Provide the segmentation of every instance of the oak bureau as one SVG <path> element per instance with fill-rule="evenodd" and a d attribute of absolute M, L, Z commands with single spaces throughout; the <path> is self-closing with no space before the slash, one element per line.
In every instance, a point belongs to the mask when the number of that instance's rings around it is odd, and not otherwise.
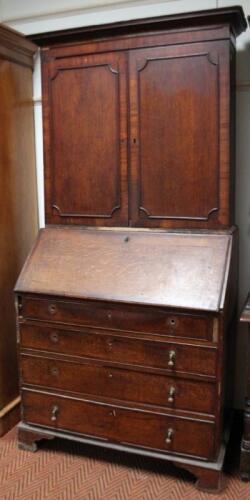
<path fill-rule="evenodd" d="M 42 230 L 16 284 L 22 420 L 19 426 L 19 448 L 35 450 L 40 439 L 58 436 L 100 446 L 165 459 L 189 470 L 198 478 L 198 486 L 205 490 L 221 490 L 221 474 L 226 446 L 225 433 L 229 419 L 228 415 L 232 350 L 237 299 L 237 256 L 238 234 L 234 221 L 234 107 L 235 39 L 247 26 L 241 7 L 228 8 L 36 35 L 30 38 L 41 47 L 42 62 L 46 227 Z"/>

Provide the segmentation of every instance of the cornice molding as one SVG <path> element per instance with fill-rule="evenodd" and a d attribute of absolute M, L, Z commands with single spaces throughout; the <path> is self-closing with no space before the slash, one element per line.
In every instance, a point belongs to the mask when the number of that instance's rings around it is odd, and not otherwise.
<path fill-rule="evenodd" d="M 6 15 L 9 13 L 3 11 L 3 18 L 5 23 L 27 35 L 38 33 L 78 28 L 84 26 L 89 26 L 104 25 L 110 23 L 124 22 L 128 20 L 174 15 L 180 13 L 190 12 L 190 3 L 185 0 L 111 0 L 108 2 L 101 0 L 85 0 L 83 5 L 77 5 L 77 2 L 68 2 L 68 8 L 61 8 L 59 1 L 55 2 L 57 5 L 57 11 L 54 2 L 49 10 L 46 1 L 44 6 L 41 2 L 40 12 L 38 9 L 29 10 L 22 12 L 21 9 L 12 15 Z M 215 0 L 202 0 L 202 6 L 195 7 L 204 10 L 215 9 L 217 5 Z"/>
<path fill-rule="evenodd" d="M 26 39 L 23 35 L 12 29 L 1 24 L 0 25 L 0 56 L 3 58 L 15 61 L 16 62 L 33 68 L 33 57 L 38 47 L 30 41 Z"/>
<path fill-rule="evenodd" d="M 212 9 L 163 15 L 147 18 L 139 18 L 95 25 L 86 25 L 79 27 L 53 31 L 49 30 L 45 32 L 36 32 L 28 37 L 40 46 L 55 44 L 74 41 L 82 39 L 82 37 L 94 36 L 104 37 L 108 31 L 110 37 L 119 30 L 119 33 L 134 34 L 143 29 L 145 31 L 157 31 L 163 29 L 179 29 L 180 26 L 184 28 L 207 26 L 227 25 L 235 36 L 237 36 L 247 29 L 247 24 L 242 7 L 238 6 L 234 7 L 216 8 Z"/>

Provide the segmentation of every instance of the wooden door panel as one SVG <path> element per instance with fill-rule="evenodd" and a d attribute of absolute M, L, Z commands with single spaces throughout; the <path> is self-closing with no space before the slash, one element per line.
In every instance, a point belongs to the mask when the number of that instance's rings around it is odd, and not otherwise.
<path fill-rule="evenodd" d="M 168 227 L 180 226 L 207 227 L 223 224 L 223 217 L 227 210 L 224 193 L 227 186 L 227 173 L 224 168 L 223 157 L 220 153 L 220 147 L 225 147 L 220 142 L 220 128 L 225 117 L 220 111 L 219 99 L 225 90 L 220 89 L 221 68 L 220 53 L 213 43 L 200 44 L 155 48 L 136 51 L 130 55 L 130 91 L 131 113 L 132 212 L 131 216 L 133 225 L 159 226 Z M 226 107 L 226 98 L 221 104 Z"/>
<path fill-rule="evenodd" d="M 43 64 L 48 68 L 44 71 L 45 155 L 46 193 L 46 222 L 61 223 L 111 225 L 116 224 L 127 225 L 127 125 L 125 60 L 124 55 L 110 53 L 60 59 Z"/>

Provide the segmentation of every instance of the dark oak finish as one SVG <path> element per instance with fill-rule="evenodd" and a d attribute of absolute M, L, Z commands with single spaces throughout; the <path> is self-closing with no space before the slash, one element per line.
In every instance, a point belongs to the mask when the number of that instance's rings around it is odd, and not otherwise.
<path fill-rule="evenodd" d="M 32 93 L 32 81 L 33 55 L 36 49 L 35 45 L 25 39 L 21 34 L 1 25 L 0 30 L 0 234 L 0 314 L 1 318 L 0 331 L 0 436 L 9 430 L 19 419 L 18 380 L 18 372 L 16 350 L 16 329 L 15 312 L 13 296 L 13 287 L 38 230 L 36 189 L 33 112 Z"/>
<path fill-rule="evenodd" d="M 57 359 L 39 356 L 32 356 L 22 355 L 20 364 L 22 384 L 39 386 L 84 394 L 98 395 L 126 401 L 142 403 L 178 409 L 187 410 L 191 407 L 193 411 L 213 414 L 215 410 L 216 386 L 212 383 L 204 383 L 181 379 L 158 374 L 153 374 L 146 371 L 134 371 L 130 369 L 118 368 L 111 365 L 102 366 L 91 363 L 72 361 L 64 361 Z"/>
<path fill-rule="evenodd" d="M 227 308 L 228 290 L 231 285 L 231 267 L 236 230 L 204 233 L 144 231 L 127 228 L 126 232 L 94 229 L 52 228 L 43 231 L 28 259 L 16 287 L 21 361 L 21 380 L 23 408 L 23 419 L 27 423 L 73 433 L 106 439 L 111 444 L 142 446 L 146 449 L 197 457 L 203 460 L 216 460 L 220 449 L 222 436 L 222 382 L 225 332 L 223 310 Z M 187 281 L 189 270 L 209 287 L 210 295 L 206 296 L 206 288 L 200 304 L 201 310 L 189 309 L 190 295 L 177 293 L 177 284 L 173 296 L 165 293 L 165 306 L 145 305 L 151 301 L 142 294 L 140 302 L 133 297 L 140 297 L 140 284 L 145 282 L 152 297 L 157 290 L 155 283 L 163 282 L 163 268 L 157 276 L 157 265 L 152 276 L 152 267 L 147 264 L 147 252 L 152 253 L 152 243 L 159 253 L 158 260 L 163 262 L 170 249 L 171 265 L 165 265 L 170 277 L 172 268 L 185 264 Z M 114 289 L 118 298 L 127 283 L 127 302 L 107 301 L 109 290 Z M 86 278 L 90 269 L 101 270 L 94 282 L 96 299 L 89 300 L 91 277 Z M 53 249 L 71 248 L 71 253 L 57 259 L 57 266 L 53 264 Z M 51 295 L 51 280 L 65 289 L 70 296 Z M 137 249 L 146 249 L 140 268 L 134 265 Z M 105 268 L 110 251 L 113 269 L 105 277 Z M 111 426 L 107 407 L 113 417 L 119 416 L 117 424 Z M 79 271 L 75 275 L 75 291 L 69 279 L 71 273 L 74 277 L 74 266 Z M 175 296 L 175 308 L 169 307 L 168 300 L 172 301 Z M 103 251 L 99 262 L 97 256 L 100 246 Z M 195 304 L 197 294 L 196 289 L 191 298 Z M 164 432 L 167 443 L 160 443 Z M 125 245 L 126 261 L 121 250 Z M 183 251 L 179 254 L 178 248 L 185 249 L 185 261 Z M 82 412 L 88 417 L 86 421 L 81 418 Z M 194 261 L 195 248 L 200 249 Z M 144 273 L 143 279 L 138 277 L 138 272 Z M 205 277 L 209 271 L 210 283 Z M 175 434 L 174 446 L 170 445 Z M 56 422 L 60 412 L 60 424 Z M 208 255 L 213 255 L 212 264 Z M 144 437 L 137 431 L 141 428 Z M 155 436 L 157 428 L 162 430 Z M 123 256 L 122 275 L 120 270 Z M 190 446 L 191 434 L 194 439 Z"/>
<path fill-rule="evenodd" d="M 246 388 L 245 399 L 244 422 L 244 429 L 241 444 L 240 474 L 243 480 L 250 480 L 250 295 L 248 295 L 247 299 L 240 317 L 240 322 L 247 323 L 248 327 L 247 350 L 247 373 Z"/>
<path fill-rule="evenodd" d="M 127 94 L 126 81 L 126 59 L 124 54 L 108 53 L 61 59 L 55 65 L 49 64 L 43 90 L 44 100 L 45 171 L 46 193 L 46 221 L 56 223 L 77 223 L 107 225 L 127 225 L 128 214 L 127 183 L 127 119 L 126 98 Z M 96 142 L 93 148 L 93 137 Z"/>
<path fill-rule="evenodd" d="M 222 470 L 225 451 L 224 435 L 226 375 L 231 369 L 227 362 L 236 309 L 237 283 L 237 230 L 231 226 L 234 219 L 234 117 L 235 39 L 246 27 L 242 8 L 230 8 L 87 28 L 33 36 L 41 46 L 42 64 L 45 169 L 46 227 L 40 234 L 16 285 L 22 402 L 22 422 L 19 428 L 20 447 L 36 449 L 36 440 L 57 436 L 97 445 L 169 460 L 191 471 L 198 479 L 198 488 L 217 492 L 222 488 Z"/>
<path fill-rule="evenodd" d="M 15 290 L 24 292 L 84 299 L 96 299 L 104 301 L 145 305 L 149 305 L 216 312 L 224 307 L 224 291 L 228 278 L 232 241 L 232 231 L 206 234 L 202 232 L 194 234 L 187 231 L 173 232 L 124 230 L 78 229 L 49 227 L 40 232 L 35 246 L 16 284 Z M 89 316 L 85 320 L 97 325 L 100 320 L 111 327 L 113 320 L 116 328 L 126 329 L 126 323 L 131 330 L 132 321 L 137 329 L 135 316 L 132 312 L 120 310 L 113 319 L 111 310 L 95 308 L 98 320 L 88 318 L 94 313 L 88 310 L 89 305 L 80 305 L 76 315 L 76 307 L 66 302 L 56 304 L 45 302 L 35 303 L 34 297 L 30 303 L 30 309 L 36 308 L 35 314 L 43 319 L 62 320 L 72 322 L 72 315 L 79 324 L 84 316 Z M 158 317 L 154 317 L 161 329 L 162 315 Z M 143 323 L 154 320 L 152 316 L 146 319 L 141 316 Z M 29 301 L 24 302 L 24 312 L 29 306 Z"/>
<path fill-rule="evenodd" d="M 50 35 L 33 37 L 44 46 L 42 53 L 45 169 L 46 223 L 83 225 L 209 228 L 229 227 L 234 221 L 232 198 L 234 165 L 233 120 L 233 109 L 230 103 L 234 87 L 235 35 L 246 27 L 241 8 L 235 8 L 233 22 L 232 9 L 220 9 L 207 17 L 202 13 L 191 16 L 172 16 L 144 23 L 127 23 L 111 28 L 76 30 L 73 44 L 73 32 Z M 72 99 L 66 99 L 71 92 Z"/>
<path fill-rule="evenodd" d="M 53 297 L 49 299 L 38 298 L 33 296 L 28 295 L 23 297 L 21 305 L 23 317 L 29 319 L 39 319 L 43 321 L 56 321 L 59 323 L 80 325 L 93 328 L 97 327 L 120 330 L 148 333 L 170 336 L 193 338 L 212 341 L 213 337 L 213 330 L 216 329 L 212 316 L 206 316 L 203 314 L 191 315 L 187 312 L 167 311 L 163 307 L 159 308 L 147 307 L 139 307 L 131 305 L 123 304 L 118 308 L 109 302 L 87 301 L 86 302 L 63 300 Z M 85 268 L 83 263 L 82 270 Z"/>
<path fill-rule="evenodd" d="M 188 464 L 185 464 L 185 468 L 191 473 L 195 475 L 198 478 L 196 482 L 196 486 L 198 490 L 205 492 L 218 494 L 224 489 L 225 485 L 225 479 L 223 475 L 221 470 L 206 469 Z M 174 463 L 178 466 L 179 464 Z"/>
<path fill-rule="evenodd" d="M 70 398 L 66 399 L 57 395 L 39 393 L 24 390 L 22 395 L 24 406 L 23 422 L 36 424 L 51 428 L 62 429 L 87 435 L 101 437 L 105 439 L 133 445 L 142 445 L 146 448 L 162 450 L 207 458 L 212 458 L 214 449 L 213 425 L 209 422 L 175 418 L 147 411 L 129 410 L 125 408 Z M 206 440 L 201 438 L 206 433 Z M 168 437 L 170 429 L 174 430 Z"/>
<path fill-rule="evenodd" d="M 27 324 L 26 321 L 20 320 L 20 326 L 21 344 L 22 348 L 27 349 L 43 350 L 56 353 L 67 354 L 71 356 L 80 356 L 129 365 L 168 370 L 169 373 L 178 373 L 184 372 L 216 378 L 217 354 L 215 346 L 209 346 L 193 344 L 185 344 L 166 341 L 160 337 L 150 336 L 131 336 L 132 333 L 109 330 L 101 331 L 74 331 L 70 329 L 58 329 L 58 325 L 52 325 L 48 328 L 35 325 Z M 175 352 L 175 357 L 171 366 L 168 365 L 173 349 Z"/>
<path fill-rule="evenodd" d="M 240 35 L 242 31 L 246 30 L 247 24 L 242 7 L 238 6 L 220 8 L 169 15 L 151 18 L 131 20 L 109 24 L 94 26 L 88 26 L 77 28 L 44 33 L 33 34 L 28 37 L 38 45 L 43 46 L 57 46 L 64 43 L 70 45 L 70 51 L 74 50 L 74 46 L 77 46 L 77 42 L 87 39 L 108 38 L 116 39 L 118 34 L 123 38 L 127 36 L 136 35 L 140 32 L 153 34 L 158 31 L 164 32 L 168 30 L 176 36 L 183 31 L 184 32 L 191 28 L 203 27 L 209 31 L 209 36 L 211 36 L 210 27 L 212 31 L 218 26 L 230 28 L 234 36 Z"/>
<path fill-rule="evenodd" d="M 226 103 L 228 99 L 227 91 L 219 86 L 224 72 L 228 71 L 229 58 L 228 49 L 224 42 L 209 42 L 202 44 L 186 44 L 181 46 L 156 48 L 134 51 L 130 56 L 131 144 L 137 138 L 131 150 L 131 161 L 134 190 L 132 192 L 132 225 L 174 226 L 181 225 L 211 227 L 228 224 L 228 202 L 225 198 L 225 182 L 229 172 L 225 173 L 223 150 L 224 140 L 222 136 L 224 116 L 227 111 L 223 109 L 219 115 L 219 99 Z"/>
<path fill-rule="evenodd" d="M 53 439 L 56 437 L 60 437 L 85 444 L 89 444 L 109 449 L 110 448 L 121 451 L 131 452 L 140 455 L 145 455 L 160 459 L 165 459 L 172 462 L 177 467 L 181 467 L 186 469 L 198 478 L 196 482 L 196 487 L 203 491 L 218 493 L 224 488 L 225 484 L 224 478 L 221 469 L 225 454 L 225 446 L 223 447 L 217 462 L 203 462 L 196 459 L 180 457 L 171 453 L 159 452 L 143 449 L 135 446 L 132 448 L 126 445 L 111 444 L 107 441 L 101 440 L 97 438 L 90 438 L 81 434 L 77 434 L 59 431 L 55 429 L 43 428 L 21 422 L 18 426 L 19 448 L 30 451 L 36 451 L 37 447 L 37 441 L 44 439 Z"/>
<path fill-rule="evenodd" d="M 37 445 L 37 441 L 39 441 L 43 439 L 52 439 L 55 437 L 54 436 L 46 432 L 46 430 L 38 429 L 40 430 L 36 429 L 32 432 L 30 429 L 27 433 L 27 431 L 20 423 L 18 426 L 18 448 L 21 450 L 33 452 L 37 451 L 38 446 Z"/>

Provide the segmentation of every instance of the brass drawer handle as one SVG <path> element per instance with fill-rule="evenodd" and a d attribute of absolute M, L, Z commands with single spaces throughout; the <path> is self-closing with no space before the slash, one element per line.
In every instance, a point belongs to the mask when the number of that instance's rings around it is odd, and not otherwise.
<path fill-rule="evenodd" d="M 169 390 L 168 398 L 168 402 L 171 403 L 175 402 L 174 401 L 175 393 L 176 391 L 174 386 L 171 386 Z"/>
<path fill-rule="evenodd" d="M 169 428 L 167 431 L 167 436 L 165 440 L 166 444 L 171 444 L 171 443 L 173 439 L 174 432 L 173 428 Z"/>
<path fill-rule="evenodd" d="M 59 335 L 55 332 L 51 332 L 50 335 L 50 339 L 53 343 L 57 343 L 59 340 Z"/>
<path fill-rule="evenodd" d="M 54 422 L 56 421 L 58 417 L 59 407 L 56 405 L 55 404 L 52 408 L 51 413 L 51 421 Z"/>
<path fill-rule="evenodd" d="M 172 368 L 173 368 L 175 363 L 176 358 L 176 354 L 175 350 L 170 350 L 169 353 L 169 357 L 168 366 Z"/>
<path fill-rule="evenodd" d="M 48 307 L 49 312 L 52 316 L 53 315 L 57 313 L 57 306 L 54 304 L 50 304 Z"/>

